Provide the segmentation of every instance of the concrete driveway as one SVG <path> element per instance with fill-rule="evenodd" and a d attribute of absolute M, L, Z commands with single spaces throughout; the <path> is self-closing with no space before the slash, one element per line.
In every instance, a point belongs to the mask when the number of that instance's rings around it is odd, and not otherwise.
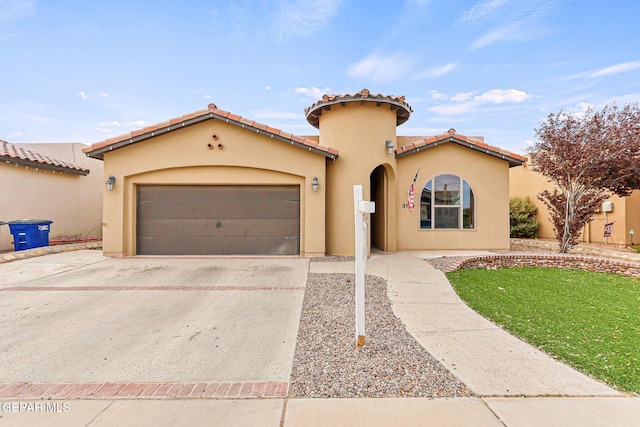
<path fill-rule="evenodd" d="M 0 265 L 0 383 L 38 382 L 53 383 L 93 383 L 116 382 L 158 383 L 185 382 L 220 383 L 285 382 L 289 380 L 309 262 L 303 259 L 112 259 L 103 257 L 100 251 L 81 251 L 29 259 Z"/>

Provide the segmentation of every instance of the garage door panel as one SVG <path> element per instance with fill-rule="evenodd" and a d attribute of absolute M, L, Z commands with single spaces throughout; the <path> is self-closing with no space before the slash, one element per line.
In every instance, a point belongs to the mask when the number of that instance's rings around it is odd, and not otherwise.
<path fill-rule="evenodd" d="M 138 186 L 137 221 L 137 254 L 171 255 L 238 254 L 254 255 L 259 254 L 300 254 L 300 186 L 173 186 Z"/>

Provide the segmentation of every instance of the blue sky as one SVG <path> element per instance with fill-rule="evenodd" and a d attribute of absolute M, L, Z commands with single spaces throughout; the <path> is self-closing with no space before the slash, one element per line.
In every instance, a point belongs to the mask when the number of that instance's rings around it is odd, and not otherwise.
<path fill-rule="evenodd" d="M 204 108 L 212 102 L 220 108 L 299 135 L 314 135 L 319 131 L 307 124 L 303 111 L 325 93 L 355 93 L 364 88 L 387 95 L 404 95 L 414 111 L 409 121 L 398 128 L 398 135 L 435 135 L 452 128 L 467 136 L 484 135 L 487 143 L 522 154 L 535 138 L 534 130 L 549 112 L 563 110 L 574 113 L 613 102 L 623 103 L 640 101 L 640 1 L 636 0 L 330 0 L 130 1 L 73 1 L 0 0 L 0 139 L 14 143 L 37 142 L 80 142 L 89 144 Z"/>

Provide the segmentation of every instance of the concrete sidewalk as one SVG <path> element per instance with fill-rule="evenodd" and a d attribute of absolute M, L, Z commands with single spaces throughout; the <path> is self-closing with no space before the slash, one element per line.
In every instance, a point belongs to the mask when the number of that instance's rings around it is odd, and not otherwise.
<path fill-rule="evenodd" d="M 64 399 L 42 400 L 25 398 L 25 394 L 6 395 L 0 385 L 0 425 L 101 426 L 118 425 L 129 426 L 198 426 L 202 425 L 231 426 L 558 426 L 640 426 L 640 399 L 624 395 L 558 362 L 508 334 L 467 307 L 458 297 L 442 272 L 433 268 L 425 259 L 442 256 L 444 252 L 413 252 L 390 254 L 374 254 L 368 262 L 368 273 L 385 278 L 388 282 L 388 294 L 396 314 L 405 324 L 410 333 L 435 357 L 474 392 L 474 397 L 450 399 L 402 398 L 376 399 L 290 399 L 278 396 L 254 398 L 249 394 L 198 396 L 181 394 L 179 389 L 188 378 L 174 378 L 177 394 L 159 398 L 119 397 L 84 400 Z M 317 263 L 309 263 L 310 273 L 354 272 L 353 262 Z M 480 254 L 475 252 L 447 252 L 447 256 Z"/>

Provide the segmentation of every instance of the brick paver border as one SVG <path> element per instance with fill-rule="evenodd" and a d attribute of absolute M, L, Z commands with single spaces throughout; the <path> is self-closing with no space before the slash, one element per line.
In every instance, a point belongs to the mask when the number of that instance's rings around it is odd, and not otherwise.
<path fill-rule="evenodd" d="M 287 396 L 290 383 L 283 381 L 266 381 L 264 382 L 208 382 L 186 383 L 134 382 L 61 383 L 0 383 L 0 399 L 54 399 L 67 400 L 90 399 L 232 399 L 267 398 L 283 398 Z"/>
<path fill-rule="evenodd" d="M 480 268 L 489 269 L 536 266 L 583 270 L 613 273 L 636 278 L 640 277 L 640 262 L 629 261 L 584 255 L 556 254 L 536 254 L 520 253 L 518 254 L 502 254 L 461 257 L 445 268 L 443 272 L 451 272 L 456 270 Z"/>

